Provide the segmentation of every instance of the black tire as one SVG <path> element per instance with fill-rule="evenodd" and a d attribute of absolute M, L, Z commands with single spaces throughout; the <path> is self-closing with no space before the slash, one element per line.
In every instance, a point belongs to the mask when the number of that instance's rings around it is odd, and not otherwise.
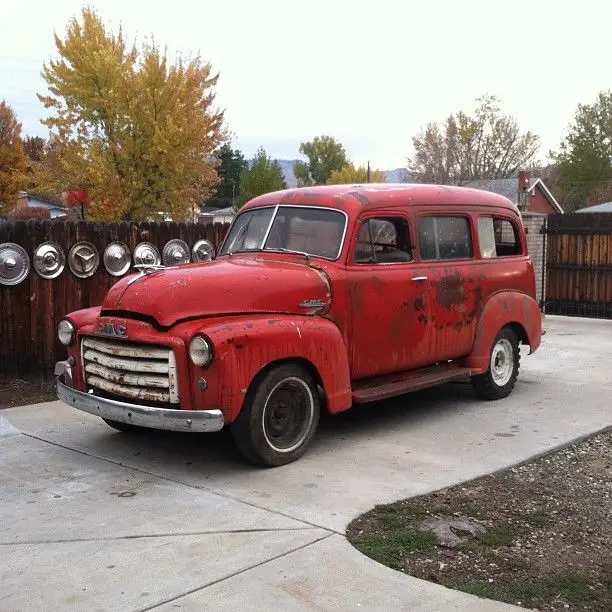
<path fill-rule="evenodd" d="M 103 421 L 113 428 L 119 431 L 127 433 L 139 433 L 147 429 L 146 428 L 139 426 L 127 423 L 125 423 L 108 419 L 103 419 Z"/>
<path fill-rule="evenodd" d="M 499 332 L 494 341 L 490 352 L 488 372 L 472 377 L 471 381 L 476 394 L 483 399 L 496 400 L 509 396 L 515 385 L 519 373 L 520 359 L 519 343 L 515 333 L 510 328 L 506 327 Z"/>
<path fill-rule="evenodd" d="M 306 451 L 316 431 L 320 415 L 320 399 L 317 386 L 309 373 L 299 364 L 282 364 L 271 369 L 252 384 L 248 392 L 240 414 L 230 427 L 233 438 L 238 449 L 250 462 L 269 467 L 275 467 L 295 461 Z"/>

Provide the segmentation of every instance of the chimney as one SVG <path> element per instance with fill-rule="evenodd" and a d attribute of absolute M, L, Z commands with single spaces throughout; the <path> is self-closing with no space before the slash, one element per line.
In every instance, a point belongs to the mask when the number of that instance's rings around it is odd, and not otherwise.
<path fill-rule="evenodd" d="M 530 176 L 529 172 L 525 171 L 518 171 L 518 184 L 517 203 L 520 210 L 527 210 L 528 206 L 528 194 L 527 190 L 530 184 Z"/>

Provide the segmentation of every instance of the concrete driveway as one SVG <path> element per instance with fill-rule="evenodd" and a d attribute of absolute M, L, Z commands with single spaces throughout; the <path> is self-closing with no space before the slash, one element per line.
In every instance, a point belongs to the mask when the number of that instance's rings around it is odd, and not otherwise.
<path fill-rule="evenodd" d="M 510 398 L 492 404 L 476 400 L 468 384 L 452 384 L 324 419 L 311 450 L 297 463 L 267 471 L 240 462 L 226 433 L 213 435 L 149 433 L 136 436 L 115 432 L 100 421 L 57 402 L 10 409 L 0 413 L 0 610 L 93 610 L 234 610 L 247 607 L 251 610 L 504 610 L 512 607 L 483 600 L 399 574 L 361 556 L 342 536 L 349 520 L 374 505 L 448 486 L 507 466 L 612 425 L 612 379 L 609 368 L 612 358 L 612 322 L 547 317 L 542 348 L 524 359 L 518 385 Z"/>

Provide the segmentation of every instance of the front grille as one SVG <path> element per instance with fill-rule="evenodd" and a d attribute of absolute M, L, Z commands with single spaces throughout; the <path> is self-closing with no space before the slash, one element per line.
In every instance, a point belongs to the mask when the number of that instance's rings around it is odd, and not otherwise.
<path fill-rule="evenodd" d="M 175 404 L 179 403 L 176 373 L 176 364 L 174 352 L 167 348 L 88 337 L 82 340 L 82 356 L 84 375 L 87 386 L 133 400 Z"/>

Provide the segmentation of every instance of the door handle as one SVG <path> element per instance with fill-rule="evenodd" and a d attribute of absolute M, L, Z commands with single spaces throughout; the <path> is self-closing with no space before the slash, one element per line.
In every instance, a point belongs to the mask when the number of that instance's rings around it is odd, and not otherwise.
<path fill-rule="evenodd" d="M 424 281 L 428 279 L 428 277 L 426 276 L 417 276 L 412 278 L 412 281 Z"/>

